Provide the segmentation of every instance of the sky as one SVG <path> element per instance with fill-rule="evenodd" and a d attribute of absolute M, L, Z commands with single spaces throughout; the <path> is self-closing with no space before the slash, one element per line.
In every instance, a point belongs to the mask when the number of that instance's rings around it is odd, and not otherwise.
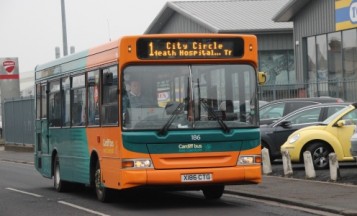
<path fill-rule="evenodd" d="M 17 57 L 19 61 L 19 65 L 20 77 L 26 73 L 32 73 L 36 65 L 45 63 L 55 59 L 55 47 L 60 47 L 62 56 L 63 52 L 61 5 L 61 0 L 0 0 L 0 58 L 11 57 Z M 99 45 L 118 38 L 124 35 L 130 35 L 143 34 L 148 27 L 166 4 L 167 0 L 65 0 L 66 16 L 67 38 L 68 47 L 73 46 L 77 52 Z"/>

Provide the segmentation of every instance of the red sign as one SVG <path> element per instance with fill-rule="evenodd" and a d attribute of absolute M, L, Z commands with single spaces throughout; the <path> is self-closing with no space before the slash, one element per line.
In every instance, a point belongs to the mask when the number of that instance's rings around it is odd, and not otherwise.
<path fill-rule="evenodd" d="M 16 64 L 15 65 L 15 61 L 9 60 L 3 62 L 3 66 L 8 73 L 12 73 L 14 69 Z"/>

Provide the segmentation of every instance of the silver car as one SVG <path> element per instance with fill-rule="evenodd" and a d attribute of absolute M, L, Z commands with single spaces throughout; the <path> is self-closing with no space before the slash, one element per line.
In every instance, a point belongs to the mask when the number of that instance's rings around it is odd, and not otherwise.
<path fill-rule="evenodd" d="M 355 129 L 355 131 L 351 138 L 351 147 L 350 151 L 352 156 L 356 159 L 357 159 L 357 129 Z"/>

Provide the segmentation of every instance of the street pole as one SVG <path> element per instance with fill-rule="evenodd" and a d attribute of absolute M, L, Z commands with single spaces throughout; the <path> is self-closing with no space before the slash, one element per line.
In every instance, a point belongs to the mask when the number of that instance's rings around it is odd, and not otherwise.
<path fill-rule="evenodd" d="M 67 44 L 67 40 L 66 23 L 65 7 L 65 3 L 64 0 L 61 0 L 61 4 L 62 20 L 62 25 L 63 41 L 63 52 L 64 56 L 67 56 L 68 52 Z"/>

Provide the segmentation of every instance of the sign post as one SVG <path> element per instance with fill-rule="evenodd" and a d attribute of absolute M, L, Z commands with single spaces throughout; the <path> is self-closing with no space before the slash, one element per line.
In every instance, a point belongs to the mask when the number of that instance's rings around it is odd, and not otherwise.
<path fill-rule="evenodd" d="M 0 58 L 0 93 L 1 105 L 0 110 L 1 116 L 0 120 L 2 123 L 3 129 L 5 125 L 4 124 L 5 122 L 3 109 L 2 108 L 4 104 L 4 100 L 8 98 L 19 98 L 20 96 L 19 75 L 19 71 L 18 58 Z M 1 137 L 3 135 L 1 134 L 0 134 Z"/>

